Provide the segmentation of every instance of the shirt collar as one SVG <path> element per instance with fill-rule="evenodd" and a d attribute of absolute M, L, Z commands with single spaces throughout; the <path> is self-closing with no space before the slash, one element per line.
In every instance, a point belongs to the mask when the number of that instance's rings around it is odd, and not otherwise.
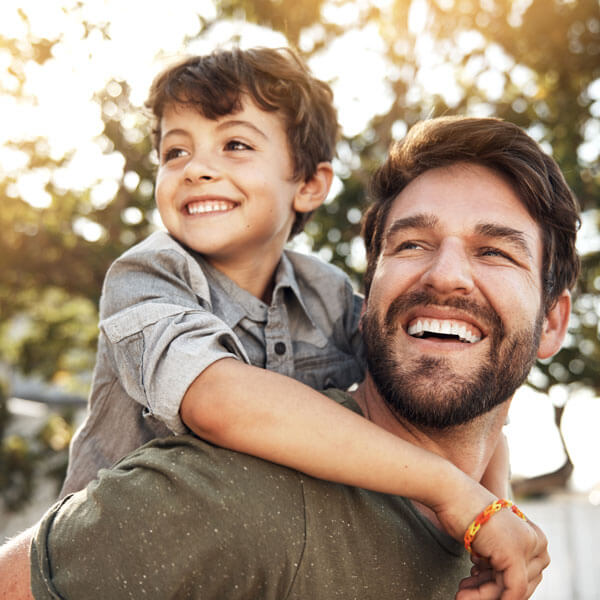
<path fill-rule="evenodd" d="M 208 277 L 221 288 L 227 299 L 227 305 L 222 307 L 222 311 L 227 315 L 227 323 L 231 328 L 238 324 L 242 319 L 247 317 L 257 322 L 267 322 L 269 306 L 261 300 L 239 286 L 226 275 L 214 267 L 199 254 L 193 253 Z M 304 302 L 292 263 L 284 251 L 275 273 L 275 283 L 271 305 L 285 304 L 285 290 L 290 290 L 312 326 L 316 327 Z M 212 302 L 219 301 L 214 297 Z"/>
<path fill-rule="evenodd" d="M 293 293 L 299 305 L 313 328 L 317 328 L 304 302 L 300 288 L 296 276 L 294 268 L 286 252 L 284 250 L 275 274 L 275 282 L 272 303 L 279 302 L 284 302 L 278 298 L 285 292 L 278 290 L 290 289 Z"/>

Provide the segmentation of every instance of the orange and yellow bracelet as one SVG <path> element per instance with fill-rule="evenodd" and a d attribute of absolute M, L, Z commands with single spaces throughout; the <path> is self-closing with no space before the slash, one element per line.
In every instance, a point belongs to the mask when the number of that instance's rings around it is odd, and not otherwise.
<path fill-rule="evenodd" d="M 486 507 L 475 519 L 468 528 L 464 536 L 464 543 L 465 547 L 471 554 L 475 554 L 472 548 L 472 543 L 481 526 L 487 522 L 491 517 L 503 508 L 510 508 L 512 512 L 523 520 L 527 521 L 527 519 L 514 503 L 505 499 L 498 499 Z"/>

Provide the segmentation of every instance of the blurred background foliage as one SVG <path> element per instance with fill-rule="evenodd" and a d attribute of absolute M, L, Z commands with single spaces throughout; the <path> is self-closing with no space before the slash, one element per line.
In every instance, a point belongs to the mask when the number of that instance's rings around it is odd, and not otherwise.
<path fill-rule="evenodd" d="M 182 51 L 210 34 L 221 22 L 242 21 L 283 33 L 289 44 L 299 49 L 319 76 L 331 79 L 340 112 L 346 103 L 365 106 L 361 94 L 346 98 L 340 68 L 348 59 L 342 51 L 357 32 L 375 32 L 378 54 L 366 49 L 351 60 L 366 61 L 382 69 L 385 92 L 360 130 L 346 128 L 338 147 L 336 192 L 308 226 L 298 243 L 347 270 L 359 286 L 364 262 L 358 237 L 369 175 L 382 160 L 392 139 L 400 138 L 416 120 L 446 114 L 494 115 L 522 125 L 556 158 L 585 210 L 588 243 L 581 245 L 584 267 L 567 343 L 558 355 L 535 369 L 530 384 L 544 392 L 555 385 L 584 386 L 598 392 L 600 385 L 600 345 L 598 334 L 600 255 L 597 234 L 600 195 L 600 6 L 598 0 L 222 0 L 215 0 L 181 39 Z M 104 273 L 111 261 L 158 226 L 153 197 L 154 160 L 149 139 L 150 125 L 127 82 L 111 77 L 92 99 L 104 125 L 93 136 L 99 158 L 110 160 L 120 175 L 77 186 L 69 185 L 64 173 L 78 166 L 78 148 L 55 151 L 48 139 L 33 135 L 5 140 L 0 149 L 0 344 L 0 361 L 12 371 L 55 383 L 70 393 L 85 395 L 94 359 L 97 330 L 97 307 Z M 0 96 L 17 107 L 34 107 L 37 101 L 28 84 L 28 74 L 49 68 L 61 55 L 66 35 L 59 31 L 49 39 L 35 32 L 36 3 L 12 9 L 18 35 L 0 35 Z M 5 407 L 8 390 L 0 394 L 1 492 L 8 504 L 27 496 L 32 464 L 43 454 L 38 445 L 2 434 L 9 418 Z M 86 2 L 65 2 L 61 12 L 78 22 L 83 54 L 86 40 L 111 38 L 110 23 L 86 11 Z M 60 436 L 63 452 L 69 424 L 67 420 L 49 427 Z M 328 56 L 335 57 L 324 77 L 316 67 Z M 431 90 L 431 78 L 444 82 L 444 90 Z M 132 23 L 132 52 L 137 33 Z"/>

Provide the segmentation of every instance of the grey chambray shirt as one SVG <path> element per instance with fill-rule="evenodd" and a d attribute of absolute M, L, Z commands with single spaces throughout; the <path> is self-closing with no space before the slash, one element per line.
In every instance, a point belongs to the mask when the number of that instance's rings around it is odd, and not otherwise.
<path fill-rule="evenodd" d="M 100 330 L 97 359 L 86 418 L 72 441 L 67 476 L 60 496 L 84 487 L 101 468 L 110 466 L 126 454 L 155 437 L 189 432 L 179 417 L 180 404 L 188 387 L 205 368 L 223 357 L 235 357 L 247 363 L 292 377 L 318 390 L 333 388 L 345 389 L 364 378 L 364 353 L 358 327 L 362 298 L 353 292 L 350 282 L 342 271 L 315 258 L 286 250 L 278 267 L 270 306 L 241 288 L 195 253 L 184 247 L 161 230 L 130 249 L 115 261 L 106 275 L 100 305 Z"/>

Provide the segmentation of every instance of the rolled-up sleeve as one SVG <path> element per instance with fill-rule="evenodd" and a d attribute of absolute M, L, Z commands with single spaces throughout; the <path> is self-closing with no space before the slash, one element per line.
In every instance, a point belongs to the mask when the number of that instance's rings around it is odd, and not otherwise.
<path fill-rule="evenodd" d="M 149 252 L 143 246 L 132 253 L 127 253 L 113 264 L 106 277 L 102 295 L 100 329 L 106 340 L 113 366 L 126 393 L 175 433 L 183 433 L 187 431 L 179 416 L 180 403 L 187 389 L 200 373 L 214 362 L 226 357 L 233 357 L 249 362 L 243 346 L 231 328 L 210 311 L 210 290 L 200 267 L 190 256 L 168 248 L 157 253 L 152 247 Z"/>

